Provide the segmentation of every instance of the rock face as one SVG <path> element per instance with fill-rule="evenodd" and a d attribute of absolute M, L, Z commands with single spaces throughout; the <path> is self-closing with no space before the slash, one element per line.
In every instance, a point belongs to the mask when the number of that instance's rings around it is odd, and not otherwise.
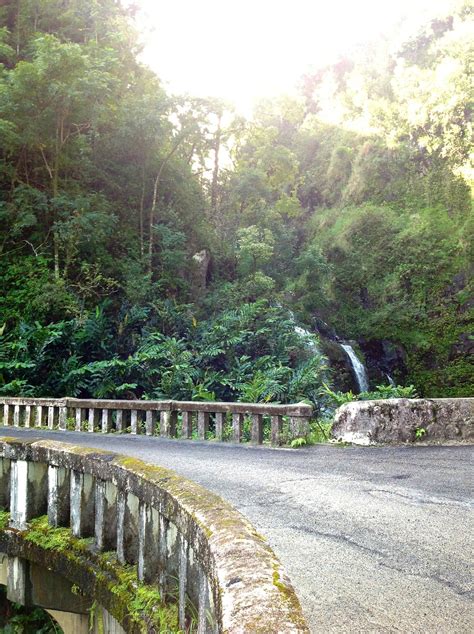
<path fill-rule="evenodd" d="M 207 286 L 207 281 L 211 256 L 209 252 L 205 249 L 193 255 L 192 260 L 192 281 L 193 291 L 195 295 L 199 295 L 205 293 Z"/>
<path fill-rule="evenodd" d="M 449 441 L 474 442 L 474 398 L 448 398 L 444 399 L 394 399 L 371 401 L 363 401 L 348 403 L 339 408 L 336 413 L 332 431 L 333 437 L 340 441 L 366 445 L 381 443 L 407 443 L 419 440 L 428 441 Z"/>

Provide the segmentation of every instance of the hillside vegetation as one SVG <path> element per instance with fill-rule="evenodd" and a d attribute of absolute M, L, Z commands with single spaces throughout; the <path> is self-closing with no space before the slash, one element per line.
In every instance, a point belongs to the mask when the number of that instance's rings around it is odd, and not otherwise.
<path fill-rule="evenodd" d="M 6 0 L 0 11 L 0 393 L 13 395 L 293 401 L 307 399 L 317 403 L 336 377 L 318 346 L 318 332 L 361 342 L 388 341 L 403 351 L 404 369 L 397 378 L 427 397 L 473 395 L 472 268 L 473 223 L 469 156 L 472 151 L 472 6 L 464 1 L 448 14 L 436 18 L 409 39 L 377 43 L 302 78 L 299 97 L 260 103 L 251 122 L 237 116 L 220 100 L 168 95 L 157 77 L 138 61 L 139 43 L 131 10 L 112 0 Z M 315 333 L 314 338 L 294 331 L 296 321 Z"/>

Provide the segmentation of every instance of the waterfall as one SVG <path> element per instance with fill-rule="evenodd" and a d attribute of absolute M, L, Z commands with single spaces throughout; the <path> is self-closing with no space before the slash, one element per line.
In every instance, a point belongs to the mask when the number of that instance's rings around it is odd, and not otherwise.
<path fill-rule="evenodd" d="M 396 387 L 396 383 L 394 379 L 392 378 L 390 374 L 386 373 L 385 372 L 386 379 L 387 377 L 388 382 L 391 387 Z"/>
<path fill-rule="evenodd" d="M 368 377 L 366 369 L 364 365 L 358 358 L 354 350 L 351 345 L 347 344 L 340 344 L 348 356 L 350 360 L 351 364 L 358 386 L 359 392 L 365 392 L 369 391 L 369 384 Z"/>
<path fill-rule="evenodd" d="M 299 326 L 295 326 L 294 329 L 295 333 L 301 337 L 306 339 L 305 344 L 307 347 L 315 353 L 319 353 L 319 349 L 314 340 L 314 335 L 307 330 Z"/>

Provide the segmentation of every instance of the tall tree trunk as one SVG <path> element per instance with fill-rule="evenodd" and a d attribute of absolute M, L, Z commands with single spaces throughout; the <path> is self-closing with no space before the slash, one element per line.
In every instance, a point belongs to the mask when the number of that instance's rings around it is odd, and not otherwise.
<path fill-rule="evenodd" d="M 166 165 L 180 146 L 185 137 L 183 132 L 178 138 L 172 148 L 161 163 L 154 182 L 152 203 L 150 211 L 149 222 L 149 232 L 148 255 L 148 272 L 152 274 L 152 263 L 154 244 L 154 230 L 157 202 L 158 190 L 163 170 Z"/>
<path fill-rule="evenodd" d="M 143 259 L 144 253 L 144 212 L 145 190 L 145 166 L 143 163 L 142 170 L 142 187 L 140 200 L 139 219 L 140 243 L 140 252 Z"/>
<path fill-rule="evenodd" d="M 214 165 L 211 188 L 211 207 L 214 217 L 217 215 L 218 205 L 218 187 L 219 165 L 219 156 L 221 140 L 221 135 L 222 131 L 221 129 L 222 113 L 219 113 L 218 119 L 218 123 L 215 137 L 214 150 Z"/>

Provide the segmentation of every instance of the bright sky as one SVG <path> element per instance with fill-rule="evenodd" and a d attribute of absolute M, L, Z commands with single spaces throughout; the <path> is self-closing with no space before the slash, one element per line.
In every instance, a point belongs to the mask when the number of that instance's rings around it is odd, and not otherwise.
<path fill-rule="evenodd" d="M 134 0 L 145 10 L 141 22 L 145 40 L 144 60 L 154 69 L 172 92 L 185 92 L 198 96 L 217 96 L 234 103 L 243 114 L 250 114 L 253 104 L 258 98 L 291 92 L 301 75 L 310 68 L 331 62 L 357 45 L 391 30 L 398 23 L 408 17 L 410 23 L 418 23 L 441 8 L 450 6 L 450 0 Z"/>

